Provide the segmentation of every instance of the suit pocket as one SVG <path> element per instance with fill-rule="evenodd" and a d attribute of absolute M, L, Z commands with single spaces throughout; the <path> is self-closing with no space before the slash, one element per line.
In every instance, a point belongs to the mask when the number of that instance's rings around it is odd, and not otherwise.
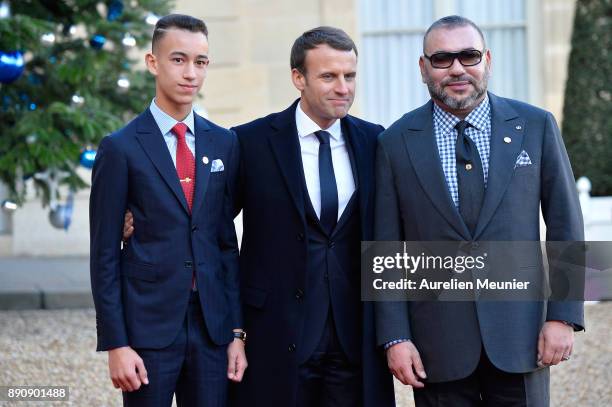
<path fill-rule="evenodd" d="M 152 264 L 137 262 L 130 261 L 126 261 L 122 263 L 122 274 L 127 277 L 141 280 L 146 281 L 153 282 L 157 281 L 157 274 L 155 269 Z"/>
<path fill-rule="evenodd" d="M 243 303 L 251 306 L 257 308 L 262 308 L 265 304 L 268 294 L 268 292 L 258 288 L 248 286 L 244 287 L 241 293 Z"/>
<path fill-rule="evenodd" d="M 539 167 L 536 165 L 532 164 L 530 165 L 522 166 L 515 168 L 514 173 L 514 181 L 521 189 L 521 193 L 527 192 L 530 193 L 538 192 L 540 187 L 540 180 Z"/>

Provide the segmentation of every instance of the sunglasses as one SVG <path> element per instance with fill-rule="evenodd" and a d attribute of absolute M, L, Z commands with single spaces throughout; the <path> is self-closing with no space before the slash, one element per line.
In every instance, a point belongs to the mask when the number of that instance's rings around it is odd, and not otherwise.
<path fill-rule="evenodd" d="M 479 64 L 482 59 L 483 52 L 476 50 L 465 50 L 457 52 L 439 52 L 428 56 L 424 54 L 424 57 L 429 60 L 433 68 L 440 69 L 445 69 L 451 67 L 456 59 L 458 59 L 462 66 L 473 66 Z"/>

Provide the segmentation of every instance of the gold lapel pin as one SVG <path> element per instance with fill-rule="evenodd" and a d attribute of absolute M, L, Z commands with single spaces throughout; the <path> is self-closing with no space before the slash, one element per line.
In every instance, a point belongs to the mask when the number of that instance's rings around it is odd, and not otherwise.
<path fill-rule="evenodd" d="M 508 144 L 511 143 L 512 139 L 509 137 L 504 137 L 504 142 Z"/>
<path fill-rule="evenodd" d="M 203 155 L 202 160 L 203 164 L 206 165 L 210 162 L 209 161 L 208 157 L 204 156 Z"/>

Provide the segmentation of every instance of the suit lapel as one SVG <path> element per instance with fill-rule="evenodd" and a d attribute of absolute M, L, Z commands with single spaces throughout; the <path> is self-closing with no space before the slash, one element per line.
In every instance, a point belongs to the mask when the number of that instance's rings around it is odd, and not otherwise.
<path fill-rule="evenodd" d="M 304 192 L 302 187 L 301 172 L 303 168 L 295 118 L 295 109 L 299 100 L 292 104 L 289 108 L 284 111 L 279 113 L 271 122 L 272 132 L 268 138 L 269 143 L 286 184 L 287 188 L 294 203 L 302 219 L 305 219 L 304 198 Z"/>
<path fill-rule="evenodd" d="M 488 93 L 491 107 L 491 132 L 489 170 L 486 191 L 474 237 L 478 239 L 491 219 L 496 209 L 499 205 L 514 173 L 514 166 L 522 146 L 525 128 L 525 120 L 519 117 L 515 110 L 503 99 Z M 510 139 L 510 143 L 504 141 L 508 138 Z"/>
<path fill-rule="evenodd" d="M 440 159 L 434 132 L 432 115 L 433 106 L 431 101 L 414 112 L 413 120 L 408 123 L 408 128 L 403 134 L 406 147 L 418 179 L 421 185 L 433 204 L 455 230 L 467 240 L 470 240 L 470 233 L 455 206 L 450 195 Z"/>
<path fill-rule="evenodd" d="M 367 168 L 373 164 L 368 162 L 367 151 L 367 139 L 360 128 L 354 122 L 351 116 L 347 116 L 342 120 L 343 130 L 346 140 L 353 171 L 354 180 L 359 201 L 360 215 L 363 218 L 367 212 L 369 200 L 368 199 L 370 192 L 370 181 L 371 175 Z"/>
<path fill-rule="evenodd" d="M 196 215 L 204 200 L 207 188 L 209 184 L 209 180 L 212 162 L 216 158 L 215 151 L 214 134 L 206 121 L 194 113 L 195 141 L 195 147 L 196 184 L 195 188 L 192 211 Z M 205 156 L 208 160 L 203 160 Z"/>
<path fill-rule="evenodd" d="M 186 212 L 189 212 L 186 200 L 178 178 L 177 172 L 163 137 L 149 109 L 146 110 L 138 119 L 136 138 L 149 158 Z"/>

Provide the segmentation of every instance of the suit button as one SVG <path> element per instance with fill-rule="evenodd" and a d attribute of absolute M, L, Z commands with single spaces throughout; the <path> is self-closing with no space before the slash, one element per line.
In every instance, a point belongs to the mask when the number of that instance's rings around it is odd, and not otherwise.
<path fill-rule="evenodd" d="M 289 345 L 288 350 L 290 352 L 291 352 L 295 351 L 296 347 L 296 345 L 292 343 L 292 344 Z"/>
<path fill-rule="evenodd" d="M 296 239 L 299 241 L 303 241 L 304 239 L 304 235 L 303 233 L 299 233 L 296 235 Z"/>
<path fill-rule="evenodd" d="M 197 225 L 193 225 L 191 228 L 191 231 L 194 232 L 197 230 Z"/>
<path fill-rule="evenodd" d="M 185 261 L 184 263 L 184 267 L 187 268 L 192 268 L 193 264 L 192 261 Z"/>
<path fill-rule="evenodd" d="M 297 289 L 296 292 L 295 296 L 296 300 L 301 300 L 303 298 L 304 294 L 303 290 L 299 289 Z"/>
<path fill-rule="evenodd" d="M 328 246 L 329 248 L 333 248 L 335 247 L 335 243 L 333 240 L 328 242 Z"/>

